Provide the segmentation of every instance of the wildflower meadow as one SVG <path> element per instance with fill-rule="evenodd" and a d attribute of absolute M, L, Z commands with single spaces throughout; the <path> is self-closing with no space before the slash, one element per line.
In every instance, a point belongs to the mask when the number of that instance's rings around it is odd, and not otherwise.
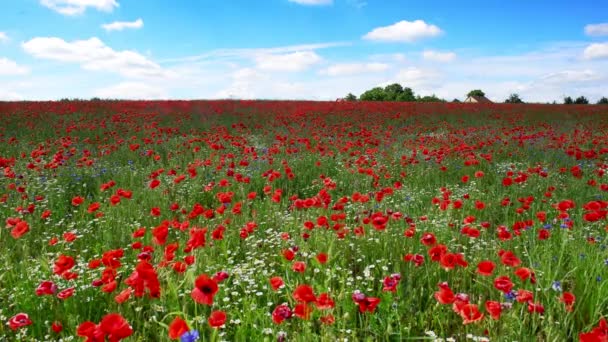
<path fill-rule="evenodd" d="M 575 105 L 266 101 L 66 101 L 0 103 L 0 341 L 381 341 L 606 341 L 608 337 L 608 252 L 605 238 L 608 230 L 608 107 Z"/>

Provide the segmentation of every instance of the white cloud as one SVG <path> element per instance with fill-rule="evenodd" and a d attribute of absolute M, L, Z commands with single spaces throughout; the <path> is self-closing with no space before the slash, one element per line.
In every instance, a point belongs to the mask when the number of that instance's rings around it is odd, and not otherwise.
<path fill-rule="evenodd" d="M 315 6 L 322 5 L 329 5 L 333 4 L 333 0 L 289 0 L 289 2 L 298 3 L 296 4 L 305 5 Z"/>
<path fill-rule="evenodd" d="M 107 31 L 121 31 L 125 29 L 138 29 L 142 28 L 144 24 L 142 19 L 140 18 L 132 22 L 121 22 L 119 21 L 113 22 L 109 24 L 104 24 L 103 23 L 102 28 Z"/>
<path fill-rule="evenodd" d="M 608 43 L 594 43 L 585 48 L 583 55 L 585 59 L 608 59 Z"/>
<path fill-rule="evenodd" d="M 102 98 L 119 99 L 164 99 L 168 98 L 167 93 L 161 88 L 138 82 L 124 82 L 95 91 L 95 96 Z"/>
<path fill-rule="evenodd" d="M 434 61 L 439 62 L 448 62 L 452 61 L 456 58 L 456 54 L 453 52 L 444 52 L 429 50 L 425 50 L 422 54 L 423 58 L 426 60 Z"/>
<path fill-rule="evenodd" d="M 80 40 L 71 42 L 67 42 L 62 39 L 54 37 L 37 37 L 21 44 L 24 50 L 29 54 L 37 58 L 52 60 L 69 63 L 78 63 L 84 70 L 99 71 L 107 71 L 114 72 L 127 77 L 165 77 L 169 74 L 157 64 L 137 52 L 128 50 L 116 51 L 104 44 L 102 41 L 95 37 L 85 40 Z"/>
<path fill-rule="evenodd" d="M 258 68 L 262 70 L 292 72 L 296 72 L 303 71 L 322 60 L 320 56 L 313 51 L 300 51 L 286 54 L 261 54 L 255 57 L 255 61 Z"/>
<path fill-rule="evenodd" d="M 443 31 L 438 27 L 432 24 L 428 24 L 422 20 L 408 21 L 403 20 L 389 26 L 379 27 L 374 29 L 362 37 L 366 40 L 389 42 L 406 42 L 410 43 L 420 39 L 434 37 L 440 35 Z"/>
<path fill-rule="evenodd" d="M 583 82 L 587 82 L 601 80 L 602 76 L 591 70 L 565 70 L 563 71 L 555 72 L 545 75 L 540 78 L 541 81 L 547 83 L 566 83 Z"/>
<path fill-rule="evenodd" d="M 8 42 L 9 40 L 9 39 L 8 35 L 4 32 L 0 32 L 0 43 Z"/>
<path fill-rule="evenodd" d="M 119 7 L 119 3 L 115 0 L 40 0 L 41 5 L 49 8 L 61 14 L 70 16 L 83 14 L 89 6 L 100 11 L 108 12 L 112 12 L 115 7 Z"/>
<path fill-rule="evenodd" d="M 17 63 L 13 61 L 6 58 L 0 58 L 0 76 L 5 75 L 19 75 L 28 74 L 30 70 L 26 67 L 18 65 Z"/>
<path fill-rule="evenodd" d="M 323 75 L 334 76 L 356 75 L 358 74 L 380 72 L 387 70 L 389 67 L 389 65 L 384 63 L 342 63 L 338 64 L 334 64 L 318 72 Z"/>
<path fill-rule="evenodd" d="M 405 69 L 401 69 L 396 76 L 396 80 L 401 83 L 407 86 L 426 86 L 436 84 L 439 80 L 440 76 L 438 72 L 431 70 L 427 70 L 416 67 L 410 67 Z"/>
<path fill-rule="evenodd" d="M 590 24 L 585 26 L 585 34 L 589 36 L 607 36 L 608 34 L 608 23 L 602 23 L 598 24 Z"/>
<path fill-rule="evenodd" d="M 325 49 L 338 47 L 342 47 L 352 45 L 348 42 L 328 42 L 330 43 L 305 44 L 275 47 L 271 48 L 231 49 L 220 49 L 197 55 L 182 57 L 166 59 L 159 61 L 162 63 L 174 63 L 195 62 L 199 61 L 236 59 L 253 58 L 260 55 L 275 54 L 282 54 L 306 51 L 313 51 L 321 49 Z"/>

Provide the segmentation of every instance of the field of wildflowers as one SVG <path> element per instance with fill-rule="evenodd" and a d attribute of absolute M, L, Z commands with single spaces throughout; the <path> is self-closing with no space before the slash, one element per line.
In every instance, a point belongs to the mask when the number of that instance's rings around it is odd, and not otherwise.
<path fill-rule="evenodd" d="M 607 341 L 608 326 L 602 317 L 608 313 L 608 255 L 605 238 L 608 227 L 608 111 L 600 106 L 502 105 L 240 101 L 150 102 L 52 102 L 0 104 L 0 303 L 0 341 L 317 341 L 395 341 L 399 340 L 462 341 Z"/>

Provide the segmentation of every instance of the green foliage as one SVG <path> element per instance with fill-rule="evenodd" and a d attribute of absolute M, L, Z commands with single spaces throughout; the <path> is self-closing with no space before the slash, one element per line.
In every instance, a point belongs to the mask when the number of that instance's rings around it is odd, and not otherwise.
<path fill-rule="evenodd" d="M 344 99 L 344 100 L 352 102 L 353 101 L 357 101 L 357 97 L 353 94 L 352 93 L 348 93 Z"/>
<path fill-rule="evenodd" d="M 376 87 L 366 91 L 360 97 L 360 101 L 384 101 L 407 102 L 446 102 L 434 95 L 421 97 L 416 95 L 412 89 L 408 87 L 402 87 L 399 83 L 394 83 L 383 88 L 379 87 Z"/>
<path fill-rule="evenodd" d="M 564 98 L 564 104 L 569 105 L 574 103 L 573 99 L 569 96 L 568 96 Z"/>
<path fill-rule="evenodd" d="M 360 99 L 362 101 L 387 101 L 386 94 L 383 88 L 379 87 L 375 87 L 361 94 Z"/>
<path fill-rule="evenodd" d="M 476 90 L 471 90 L 467 95 L 468 97 L 473 96 L 485 96 L 485 92 L 479 89 L 474 89 Z"/>
<path fill-rule="evenodd" d="M 452 100 L 452 103 L 461 103 L 461 101 L 459 99 L 455 98 Z"/>
<path fill-rule="evenodd" d="M 608 99 L 607 97 L 603 97 L 599 100 L 598 100 L 597 104 L 600 105 L 600 104 L 607 105 L 608 103 Z"/>
<path fill-rule="evenodd" d="M 398 83 L 394 83 L 394 84 L 389 85 L 384 88 L 384 91 L 386 98 L 387 101 L 397 101 L 399 97 L 404 91 L 403 87 L 399 84 Z"/>
<path fill-rule="evenodd" d="M 520 98 L 518 94 L 514 93 L 513 92 L 505 101 L 505 103 L 517 104 L 518 103 L 524 103 L 522 99 Z"/>
<path fill-rule="evenodd" d="M 584 96 L 580 96 L 573 102 L 576 104 L 587 104 L 589 103 L 588 99 Z"/>
<path fill-rule="evenodd" d="M 447 102 L 443 99 L 439 98 L 434 94 L 433 95 L 420 97 L 419 95 L 416 100 L 418 102 Z"/>

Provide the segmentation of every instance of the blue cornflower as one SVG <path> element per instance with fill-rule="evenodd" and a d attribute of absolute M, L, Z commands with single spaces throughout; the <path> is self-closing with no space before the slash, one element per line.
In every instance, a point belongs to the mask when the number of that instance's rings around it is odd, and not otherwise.
<path fill-rule="evenodd" d="M 196 330 L 191 330 L 181 335 L 180 340 L 182 342 L 193 342 L 199 339 L 199 332 Z"/>
<path fill-rule="evenodd" d="M 561 292 L 562 290 L 561 282 L 559 281 L 554 281 L 551 286 L 554 291 Z"/>
<path fill-rule="evenodd" d="M 512 290 L 504 295 L 507 301 L 511 301 L 515 300 L 516 296 L 517 296 L 517 292 Z"/>
<path fill-rule="evenodd" d="M 545 229 L 551 229 L 552 227 L 552 225 L 550 224 L 546 224 L 542 227 Z"/>
<path fill-rule="evenodd" d="M 608 266 L 608 259 L 605 259 L 604 262 L 605 265 Z"/>

